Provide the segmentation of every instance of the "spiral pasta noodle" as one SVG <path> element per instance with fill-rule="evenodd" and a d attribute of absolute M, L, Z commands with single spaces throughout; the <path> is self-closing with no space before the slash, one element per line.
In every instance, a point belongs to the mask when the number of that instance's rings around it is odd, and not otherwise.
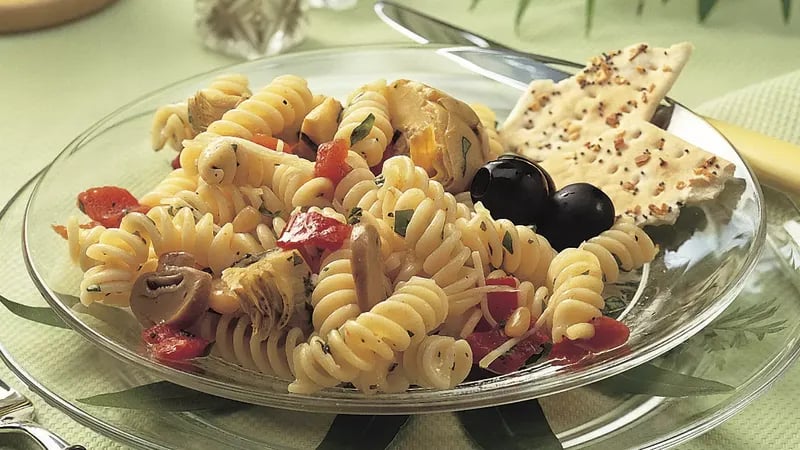
<path fill-rule="evenodd" d="M 98 262 L 87 256 L 86 251 L 88 247 L 98 242 L 102 233 L 107 229 L 101 225 L 97 225 L 87 229 L 81 228 L 78 222 L 78 218 L 74 216 L 70 216 L 67 221 L 66 230 L 69 252 L 71 260 L 81 268 L 84 272 L 98 263 Z"/>
<path fill-rule="evenodd" d="M 164 199 L 167 199 L 182 191 L 194 191 L 198 186 L 198 177 L 195 175 L 189 175 L 183 168 L 179 168 L 172 171 L 149 192 L 142 196 L 139 201 L 142 204 L 151 207 L 161 204 Z"/>
<path fill-rule="evenodd" d="M 341 121 L 335 135 L 336 139 L 344 139 L 351 144 L 351 150 L 361 155 L 366 161 L 370 167 L 375 166 L 381 162 L 384 152 L 392 137 L 394 130 L 389 119 L 389 107 L 386 92 L 387 87 L 385 81 L 381 80 L 364 86 L 354 92 L 350 97 L 347 105 L 341 113 Z M 354 131 L 371 116 L 373 122 L 366 134 L 357 140 Z"/>
<path fill-rule="evenodd" d="M 231 363 L 281 379 L 290 380 L 294 378 L 294 366 L 292 356 L 294 349 L 305 340 L 306 335 L 302 329 L 297 327 L 290 327 L 270 332 L 265 339 L 258 338 L 253 332 L 251 320 L 247 315 L 233 314 L 220 315 L 209 312 L 201 320 L 199 335 L 215 343 L 211 354 Z"/>
<path fill-rule="evenodd" d="M 344 248 L 331 253 L 322 261 L 319 276 L 311 297 L 311 303 L 313 307 L 312 322 L 314 329 L 318 331 L 320 335 L 327 335 L 331 330 L 339 328 L 348 320 L 355 319 L 361 313 L 355 288 L 355 284 L 351 268 L 351 250 Z"/>
<path fill-rule="evenodd" d="M 467 378 L 472 366 L 473 356 L 471 348 L 465 340 L 461 339 L 457 340 L 449 336 L 431 335 L 424 337 L 420 343 L 411 347 L 403 353 L 402 364 L 402 369 L 410 384 L 428 388 L 443 389 L 453 388 Z"/>
<path fill-rule="evenodd" d="M 225 74 L 215 77 L 208 87 L 202 89 L 187 101 L 163 106 L 158 109 L 154 115 L 151 132 L 153 150 L 160 150 L 166 144 L 176 150 L 181 150 L 183 140 L 192 138 L 199 132 L 204 130 L 205 126 L 195 126 L 192 122 L 197 122 L 199 117 L 192 117 L 192 112 L 194 108 L 194 115 L 198 116 L 198 109 L 195 105 L 201 102 L 210 113 L 213 120 L 219 119 L 225 111 L 233 107 L 243 98 L 249 97 L 251 93 L 248 87 L 249 81 L 244 75 L 236 74 Z M 204 119 L 210 115 L 204 114 Z"/>
<path fill-rule="evenodd" d="M 600 262 L 593 253 L 581 249 L 569 248 L 560 252 L 553 260 L 548 270 L 548 285 L 552 292 L 545 310 L 537 321 L 537 326 L 547 322 L 550 326 L 553 342 L 558 343 L 565 337 L 575 340 L 589 338 L 594 335 L 594 328 L 589 322 L 594 318 L 602 316 L 601 310 L 604 306 L 604 300 L 601 294 L 604 286 Z"/>
<path fill-rule="evenodd" d="M 636 270 L 654 259 L 657 253 L 657 249 L 653 242 L 646 232 L 633 223 L 623 219 L 618 221 L 609 229 L 581 244 L 580 248 L 593 253 L 600 261 L 605 281 L 609 283 L 617 282 L 619 274 L 619 269 L 626 271 Z"/>
<path fill-rule="evenodd" d="M 235 108 L 228 111 L 218 120 L 210 124 L 206 131 L 185 142 L 180 158 L 181 166 L 190 174 L 198 173 L 198 160 L 203 149 L 216 137 L 227 136 L 249 139 L 256 133 L 266 134 L 292 143 L 297 140 L 301 123 L 303 119 L 313 106 L 314 100 L 305 80 L 293 75 L 283 75 L 274 79 L 264 88 L 254 94 Z"/>
<path fill-rule="evenodd" d="M 545 238 L 537 234 L 529 227 L 514 224 L 506 219 L 494 220 L 488 211 L 480 202 L 475 205 L 475 212 L 469 220 L 461 218 L 456 221 L 456 226 L 462 233 L 465 243 L 470 249 L 479 253 L 481 259 L 487 267 L 500 268 L 523 281 L 530 281 L 537 286 L 543 285 L 545 280 L 548 268 L 555 252 Z"/>
<path fill-rule="evenodd" d="M 154 269 L 158 256 L 175 251 L 185 251 L 191 253 L 200 266 L 209 268 L 216 275 L 246 255 L 261 252 L 265 250 L 251 234 L 234 232 L 233 225 L 229 223 L 219 228 L 214 226 L 212 214 L 207 214 L 197 221 L 190 208 L 182 208 L 172 215 L 167 206 L 159 206 L 151 209 L 146 215 L 137 212 L 126 214 L 118 228 L 109 228 L 104 231 L 97 242 L 87 248 L 86 255 L 100 263 L 85 272 L 81 285 L 81 301 L 86 304 L 96 301 L 113 302 L 126 305 L 134 279 L 142 272 Z"/>
<path fill-rule="evenodd" d="M 390 297 L 374 306 L 370 311 L 365 312 L 324 336 L 312 336 L 309 341 L 297 347 L 293 355 L 296 379 L 289 386 L 289 392 L 306 394 L 354 380 L 360 373 L 371 371 L 380 363 L 394 360 L 397 352 L 402 352 L 421 340 L 444 321 L 448 308 L 446 295 L 433 280 L 415 277 L 396 289 Z"/>

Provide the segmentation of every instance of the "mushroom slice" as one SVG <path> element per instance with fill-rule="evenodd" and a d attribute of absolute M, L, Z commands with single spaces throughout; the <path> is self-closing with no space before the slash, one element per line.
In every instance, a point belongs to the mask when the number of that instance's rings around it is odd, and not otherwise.
<path fill-rule="evenodd" d="M 333 140 L 338 127 L 340 117 L 343 107 L 339 101 L 331 97 L 325 97 L 322 101 L 307 114 L 302 123 L 300 130 L 300 139 L 295 149 L 294 153 L 306 159 L 315 160 L 318 146 L 323 143 Z"/>
<path fill-rule="evenodd" d="M 259 260 L 243 267 L 233 267 L 223 270 L 222 279 L 238 299 L 242 309 L 252 320 L 254 335 L 261 339 L 266 339 L 271 331 L 283 329 L 286 325 L 308 327 L 310 316 L 305 304 L 310 303 L 310 296 L 313 289 L 311 278 L 311 270 L 297 250 L 284 251 L 277 248 L 262 254 Z"/>
<path fill-rule="evenodd" d="M 488 135 L 476 113 L 466 104 L 441 91 L 419 82 L 407 80 L 398 80 L 390 85 L 389 94 L 390 115 L 393 127 L 402 133 L 395 145 L 395 154 L 408 154 L 416 165 L 423 167 L 433 179 L 442 183 L 446 190 L 453 193 L 458 193 L 466 190 L 478 169 L 491 158 Z"/>
<path fill-rule="evenodd" d="M 359 306 L 362 311 L 369 311 L 373 306 L 387 298 L 391 292 L 391 285 L 385 274 L 385 264 L 381 253 L 380 236 L 376 228 L 372 224 L 357 223 L 353 228 L 351 235 L 351 267 Z"/>
<path fill-rule="evenodd" d="M 157 272 L 172 267 L 186 267 L 195 268 L 197 267 L 195 257 L 191 253 L 180 251 L 173 252 L 168 252 L 161 255 L 158 260 Z"/>
<path fill-rule="evenodd" d="M 180 329 L 187 329 L 196 322 L 208 308 L 208 304 L 211 285 L 211 277 L 208 273 L 189 267 L 168 267 L 157 271 L 141 274 L 133 284 L 130 301 L 130 308 L 140 323 L 145 327 L 149 327 L 159 323 L 165 323 Z"/>

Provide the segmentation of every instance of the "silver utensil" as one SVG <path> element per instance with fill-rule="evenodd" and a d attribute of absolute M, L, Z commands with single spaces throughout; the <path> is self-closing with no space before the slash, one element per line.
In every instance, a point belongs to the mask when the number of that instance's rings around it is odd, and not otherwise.
<path fill-rule="evenodd" d="M 82 445 L 70 445 L 58 436 L 42 427 L 33 421 L 35 414 L 34 407 L 30 400 L 0 380 L 0 433 L 11 432 L 17 432 L 26 434 L 44 449 L 49 450 L 87 450 Z"/>
<path fill-rule="evenodd" d="M 441 44 L 468 45 L 482 48 L 502 50 L 526 56 L 543 63 L 573 68 L 583 68 L 582 64 L 544 55 L 519 51 L 505 45 L 407 7 L 390 1 L 377 1 L 373 7 L 380 19 L 400 33 L 421 44 L 436 43 Z"/>

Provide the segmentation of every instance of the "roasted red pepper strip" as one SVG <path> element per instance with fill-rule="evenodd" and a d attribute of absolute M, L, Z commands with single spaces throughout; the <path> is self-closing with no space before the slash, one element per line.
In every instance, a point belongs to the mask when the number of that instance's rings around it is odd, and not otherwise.
<path fill-rule="evenodd" d="M 614 319 L 603 316 L 594 319 L 590 322 L 594 325 L 595 331 L 595 335 L 589 339 L 572 340 L 565 338 L 560 342 L 553 345 L 549 357 L 552 360 L 559 361 L 564 364 L 571 364 L 576 363 L 593 354 L 619 347 L 625 344 L 629 338 L 630 332 L 629 328 L 624 324 Z"/>
<path fill-rule="evenodd" d="M 293 153 L 293 146 L 272 136 L 265 134 L 254 134 L 250 140 L 255 143 L 270 149 L 287 153 Z M 277 149 L 282 148 L 279 150 Z"/>
<path fill-rule="evenodd" d="M 68 239 L 68 235 L 66 226 L 62 225 L 55 224 L 50 227 L 64 239 Z M 99 222 L 92 221 L 78 225 L 80 229 L 90 229 L 101 224 L 97 223 Z"/>
<path fill-rule="evenodd" d="M 315 176 L 329 178 L 334 184 L 338 184 L 352 169 L 345 161 L 349 151 L 346 140 L 341 139 L 337 139 L 333 141 L 321 144 L 318 148 L 315 165 Z"/>
<path fill-rule="evenodd" d="M 532 356 L 541 352 L 545 343 L 549 341 L 548 335 L 537 330 L 530 336 L 518 343 L 510 350 L 493 361 L 487 369 L 492 372 L 500 374 L 506 374 L 518 370 Z M 488 331 L 471 333 L 466 339 L 472 350 L 474 363 L 476 364 L 489 353 L 509 340 L 501 328 L 495 328 Z"/>
<path fill-rule="evenodd" d="M 489 311 L 495 321 L 499 322 L 508 320 L 507 319 L 519 305 L 519 290 L 504 292 L 491 292 L 487 294 L 487 303 Z M 490 285 L 507 286 L 516 289 L 518 286 L 518 280 L 514 277 L 486 278 L 486 284 Z M 475 331 L 487 331 L 493 328 L 483 317 L 475 328 Z"/>
<path fill-rule="evenodd" d="M 83 192 L 78 195 L 78 207 L 93 220 L 108 228 L 115 227 L 119 227 L 121 221 L 125 214 L 132 212 L 139 212 L 146 213 L 150 208 L 139 204 L 138 200 L 126 189 L 114 186 L 99 187 L 91 188 Z"/>
<path fill-rule="evenodd" d="M 148 350 L 153 357 L 159 361 L 176 362 L 184 361 L 201 356 L 204 354 L 209 342 L 201 338 L 176 329 L 164 324 L 159 324 L 142 331 L 142 338 L 148 346 Z"/>
<path fill-rule="evenodd" d="M 352 227 L 339 221 L 316 212 L 298 212 L 291 217 L 277 243 L 279 247 L 286 250 L 293 249 L 298 249 L 306 245 L 311 245 L 321 248 L 331 250 L 339 249 L 343 243 L 350 235 Z"/>

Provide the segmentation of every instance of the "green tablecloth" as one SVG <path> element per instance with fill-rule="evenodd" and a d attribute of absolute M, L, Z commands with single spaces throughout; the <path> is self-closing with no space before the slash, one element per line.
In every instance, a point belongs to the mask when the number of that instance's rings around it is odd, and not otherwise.
<path fill-rule="evenodd" d="M 583 35 L 583 1 L 532 2 L 518 35 L 512 27 L 516 1 L 481 1 L 473 12 L 468 11 L 470 1 L 427 2 L 416 0 L 407 4 L 464 26 L 512 46 L 581 61 L 591 55 L 638 41 L 664 45 L 683 40 L 693 41 L 697 51 L 670 95 L 704 113 L 800 144 L 800 16 L 787 26 L 781 22 L 779 3 L 750 0 L 720 3 L 705 25 L 698 25 L 695 18 L 696 2 L 647 2 L 643 16 L 635 14 L 635 2 L 620 0 L 597 2 L 594 27 L 589 37 Z M 5 203 L 13 193 L 76 136 L 94 121 L 141 94 L 190 75 L 236 61 L 232 58 L 205 50 L 193 28 L 193 9 L 191 0 L 171 1 L 122 0 L 94 16 L 49 30 L 0 36 L 0 155 L 0 202 Z M 800 395 L 800 369 L 794 368 L 760 399 L 717 429 L 683 446 L 688 449 L 721 448 L 800 448 L 800 439 L 795 430 L 800 414 L 793 404 Z M 307 39 L 298 49 L 407 41 L 380 22 L 373 13 L 371 3 L 362 1 L 355 9 L 345 11 L 313 10 Z M 0 378 L 34 397 L 40 422 L 74 443 L 82 443 L 91 448 L 111 448 L 117 445 L 76 423 L 28 392 L 2 365 Z"/>

